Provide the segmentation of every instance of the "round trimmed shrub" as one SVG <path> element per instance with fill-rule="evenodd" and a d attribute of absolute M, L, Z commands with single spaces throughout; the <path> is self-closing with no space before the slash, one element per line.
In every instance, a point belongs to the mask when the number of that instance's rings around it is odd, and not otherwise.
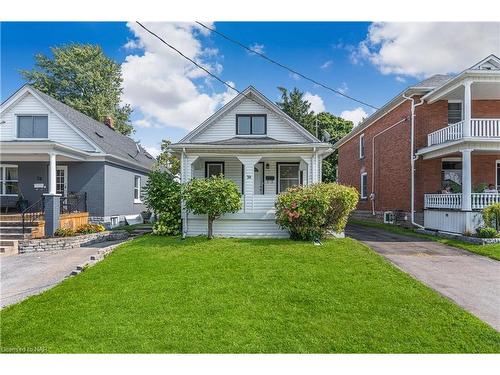
<path fill-rule="evenodd" d="M 301 240 L 311 240 L 323 238 L 329 231 L 342 232 L 345 228 L 349 215 L 355 208 L 359 199 L 359 194 L 355 188 L 342 185 L 335 183 L 321 183 L 303 187 L 293 187 L 278 195 L 276 203 L 276 221 L 281 228 L 288 230 L 292 239 Z"/>
<path fill-rule="evenodd" d="M 498 233 L 496 229 L 495 228 L 487 227 L 483 227 L 476 229 L 476 236 L 480 238 L 496 238 L 498 237 Z"/>

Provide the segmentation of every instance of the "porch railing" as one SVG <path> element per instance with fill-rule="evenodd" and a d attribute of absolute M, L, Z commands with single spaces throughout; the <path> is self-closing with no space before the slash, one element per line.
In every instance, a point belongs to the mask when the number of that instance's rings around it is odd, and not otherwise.
<path fill-rule="evenodd" d="M 500 203 L 500 194 L 498 193 L 472 193 L 471 200 L 472 198 L 472 208 L 475 209 L 482 209 L 488 206 L 493 204 Z"/>
<path fill-rule="evenodd" d="M 60 202 L 60 213 L 65 214 L 77 212 L 87 212 L 87 195 L 86 191 L 81 193 L 71 193 L 64 197 L 61 197 Z"/>
<path fill-rule="evenodd" d="M 425 194 L 425 201 L 424 208 L 441 208 L 460 209 L 462 205 L 462 194 L 458 193 L 453 194 Z"/>
<path fill-rule="evenodd" d="M 424 208 L 451 209 L 461 209 L 462 205 L 462 193 L 457 193 L 455 194 L 425 194 Z M 472 209 L 477 210 L 482 209 L 492 204 L 500 203 L 500 193 L 471 193 L 471 199 Z"/>
<path fill-rule="evenodd" d="M 443 143 L 449 141 L 461 139 L 463 137 L 463 133 L 464 121 L 460 121 L 460 122 L 450 125 L 444 128 L 438 130 L 429 134 L 428 135 L 428 146 L 433 146 L 431 145 Z"/>
<path fill-rule="evenodd" d="M 470 119 L 470 126 L 464 121 L 449 125 L 446 127 L 431 133 L 427 135 L 428 146 L 439 144 L 449 141 L 457 140 L 463 138 L 465 133 L 464 130 L 465 125 L 470 127 L 470 137 L 495 138 L 500 138 L 500 119 Z"/>
<path fill-rule="evenodd" d="M 471 137 L 500 137 L 500 119 L 471 119 Z"/>
<path fill-rule="evenodd" d="M 44 196 L 42 195 L 40 199 L 22 211 L 21 215 L 22 219 L 22 223 L 23 233 L 25 232 L 26 226 L 27 224 L 36 222 L 38 219 L 44 215 L 45 207 Z"/>

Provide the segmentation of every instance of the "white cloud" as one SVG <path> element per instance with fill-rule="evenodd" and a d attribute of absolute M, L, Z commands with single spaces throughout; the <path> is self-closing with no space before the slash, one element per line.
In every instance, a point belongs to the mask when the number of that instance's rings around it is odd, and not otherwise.
<path fill-rule="evenodd" d="M 492 53 L 500 54 L 500 23 L 447 23 L 439 22 L 427 23 L 420 23 L 374 23 L 369 28 L 367 37 L 358 47 L 352 56 L 354 62 L 364 59 L 368 60 L 373 64 L 384 74 L 394 74 L 410 76 L 421 78 L 438 73 L 454 73 L 462 71 Z"/>
<path fill-rule="evenodd" d="M 325 107 L 323 99 L 318 95 L 310 93 L 311 92 L 305 92 L 304 96 L 303 98 L 308 101 L 311 105 L 310 109 L 316 113 L 324 112 L 325 111 Z"/>
<path fill-rule="evenodd" d="M 345 118 L 343 119 L 349 120 L 353 122 L 354 126 L 357 126 L 363 119 L 368 117 L 368 114 L 360 107 L 359 107 L 352 110 L 345 110 L 341 112 L 340 117 Z"/>
<path fill-rule="evenodd" d="M 153 146 L 144 146 L 144 149 L 151 155 L 156 158 L 161 152 L 160 148 Z"/>
<path fill-rule="evenodd" d="M 266 47 L 262 44 L 254 43 L 253 45 L 249 46 L 250 48 L 251 49 L 256 52 L 262 54 L 264 54 L 265 48 Z M 252 52 L 248 52 L 249 54 L 253 54 Z"/>
<path fill-rule="evenodd" d="M 405 83 L 406 81 L 406 79 L 405 78 L 400 76 L 396 76 L 395 80 L 396 78 L 396 82 L 397 81 L 401 83 Z"/>
<path fill-rule="evenodd" d="M 322 69 L 326 69 L 332 65 L 333 63 L 333 61 L 331 60 L 327 60 L 327 61 L 323 63 L 320 67 Z"/>
<path fill-rule="evenodd" d="M 338 91 L 343 94 L 344 94 L 348 91 L 348 87 L 346 82 L 342 82 L 341 86 L 337 88 L 337 92 Z"/>
<path fill-rule="evenodd" d="M 298 74 L 290 72 L 289 75 L 289 77 L 295 80 L 300 80 L 300 76 Z"/>
<path fill-rule="evenodd" d="M 142 119 L 140 119 L 133 122 L 134 127 L 149 128 L 153 127 L 152 122 L 145 118 Z"/>
<path fill-rule="evenodd" d="M 212 114 L 218 107 L 226 102 L 235 95 L 234 91 L 228 88 L 224 91 L 211 93 L 202 92 L 194 80 L 207 77 L 207 74 L 166 46 L 135 23 L 126 24 L 135 36 L 134 42 L 136 47 L 142 49 L 141 54 L 129 54 L 122 65 L 123 84 L 124 90 L 123 101 L 140 110 L 144 117 L 138 125 L 145 127 L 149 124 L 182 128 L 190 130 Z M 222 66 L 213 60 L 215 51 L 211 49 L 204 49 L 199 39 L 199 34 L 206 35 L 205 31 L 195 24 L 187 23 L 148 23 L 147 26 L 174 46 L 180 49 L 183 53 L 211 71 L 218 73 L 222 72 Z"/>

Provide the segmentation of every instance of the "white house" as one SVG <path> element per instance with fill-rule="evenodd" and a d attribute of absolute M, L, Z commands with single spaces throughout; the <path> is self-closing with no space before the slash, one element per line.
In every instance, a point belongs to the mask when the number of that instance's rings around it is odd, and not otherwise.
<path fill-rule="evenodd" d="M 181 158 L 181 181 L 186 182 L 193 178 L 204 178 L 208 176 L 222 174 L 236 183 L 241 191 L 242 209 L 234 214 L 227 214 L 214 223 L 214 235 L 238 237 L 287 237 L 288 233 L 280 229 L 275 222 L 275 212 L 274 205 L 277 194 L 294 185 L 310 185 L 321 181 L 322 167 L 322 160 L 333 152 L 331 145 L 320 141 L 282 111 L 275 104 L 254 88 L 250 86 L 177 143 L 172 145 L 172 150 Z M 183 212 L 183 233 L 189 237 L 207 233 L 207 222 L 206 217 Z"/>

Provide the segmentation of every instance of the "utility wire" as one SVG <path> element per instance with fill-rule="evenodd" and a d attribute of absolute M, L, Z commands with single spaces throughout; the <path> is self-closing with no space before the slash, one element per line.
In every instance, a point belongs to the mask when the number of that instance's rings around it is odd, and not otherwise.
<path fill-rule="evenodd" d="M 149 29 L 138 21 L 135 22 L 149 33 L 157 38 L 163 43 L 176 52 L 184 58 L 188 60 L 196 66 L 201 69 L 209 75 L 226 86 L 233 90 L 239 94 L 241 94 L 241 92 L 237 89 L 226 82 L 214 74 L 212 73 L 207 69 L 199 64 L 195 61 L 184 54 L 179 50 L 167 42 L 161 37 Z"/>
<path fill-rule="evenodd" d="M 340 91 L 332 88 L 309 77 L 275 60 L 270 58 L 264 54 L 255 50 L 232 38 L 198 21 L 196 21 L 197 24 L 208 30 L 213 32 L 227 40 L 245 49 L 250 52 L 255 54 L 274 64 L 279 66 L 313 83 L 333 92 L 346 98 L 352 100 L 361 104 L 372 108 L 378 110 L 379 108 L 363 101 L 359 100 Z"/>

